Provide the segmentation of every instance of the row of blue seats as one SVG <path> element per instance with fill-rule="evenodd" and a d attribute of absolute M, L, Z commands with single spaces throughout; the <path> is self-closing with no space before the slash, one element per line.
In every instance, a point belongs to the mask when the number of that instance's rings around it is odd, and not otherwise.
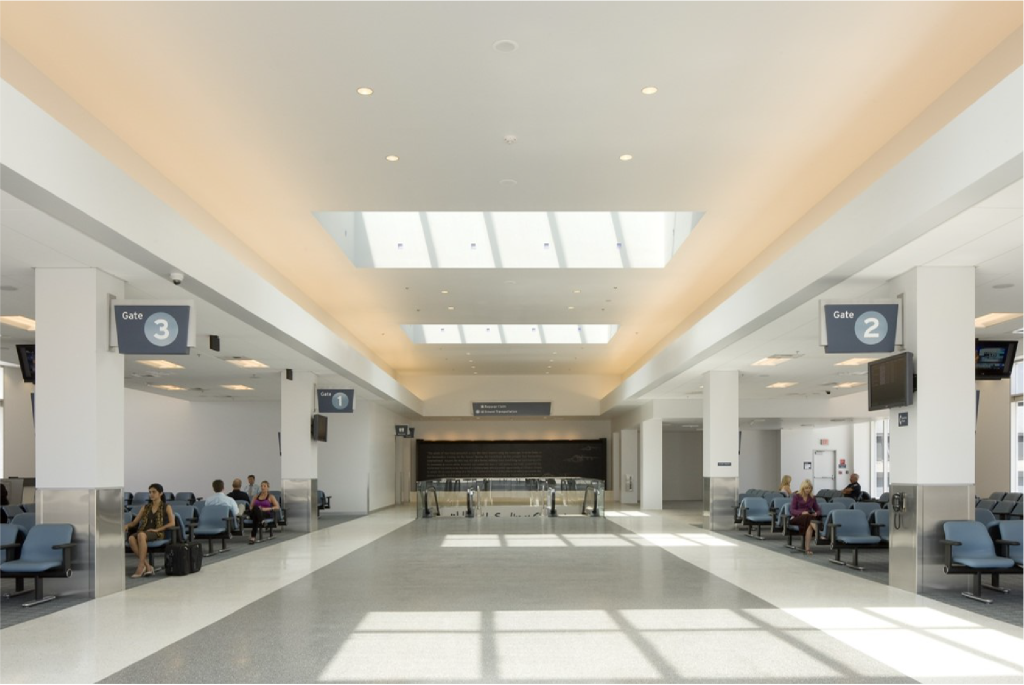
<path fill-rule="evenodd" d="M 164 499 L 171 505 L 179 504 L 194 505 L 203 498 L 197 498 L 193 492 L 185 491 L 174 493 L 165 490 Z M 124 492 L 124 499 L 125 510 L 135 506 L 143 506 L 150 501 L 148 491 L 134 493 Z M 317 507 L 318 511 L 331 508 L 330 504 L 331 496 L 326 495 L 324 491 L 318 489 L 317 498 Z M 282 510 L 285 510 L 283 491 L 269 491 L 279 502 Z"/>
<path fill-rule="evenodd" d="M 1018 502 L 1024 499 L 1024 494 L 1011 492 L 993 492 L 987 499 L 997 501 L 1007 500 L 1013 502 Z"/>
<path fill-rule="evenodd" d="M 859 565 L 858 550 L 867 547 L 887 547 L 889 536 L 889 511 L 877 502 L 855 502 L 850 498 L 837 497 L 831 502 L 819 502 L 822 514 L 815 541 L 817 545 L 827 545 L 836 552 L 833 562 L 859 570 L 864 570 Z M 771 507 L 765 506 L 762 498 L 744 498 L 741 502 L 741 523 L 748 527 L 747 535 L 763 541 L 762 528 L 768 524 L 773 532 L 788 534 L 787 546 L 791 549 L 800 550 L 793 543 L 793 537 L 800 529 L 790 521 L 790 498 L 781 497 L 773 500 Z M 853 563 L 843 562 L 841 558 L 842 549 L 853 549 L 854 554 Z M 756 525 L 758 534 L 752 533 Z"/>
<path fill-rule="evenodd" d="M 945 554 L 943 570 L 947 574 L 968 574 L 972 576 L 971 590 L 961 593 L 965 597 L 989 604 L 993 601 L 981 596 L 982 574 L 991 574 L 991 583 L 983 586 L 1005 594 L 1009 591 L 999 585 L 999 575 L 1007 573 L 1022 574 L 1022 548 L 1024 544 L 1024 521 L 1020 520 L 998 520 L 992 528 L 978 521 L 948 521 L 943 524 Z"/>
<path fill-rule="evenodd" d="M 976 500 L 976 508 L 991 511 L 996 517 L 1002 517 L 1021 518 L 1023 509 L 1021 500 L 1002 499 L 1004 500 L 984 499 Z"/>

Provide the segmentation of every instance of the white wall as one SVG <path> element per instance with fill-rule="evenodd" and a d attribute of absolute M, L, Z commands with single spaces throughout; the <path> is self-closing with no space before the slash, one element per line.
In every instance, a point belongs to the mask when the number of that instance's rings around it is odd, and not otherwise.
<path fill-rule="evenodd" d="M 853 452 L 852 428 L 849 423 L 834 427 L 798 429 L 782 429 L 781 434 L 781 474 L 791 474 L 795 491 L 804 479 L 811 479 L 813 472 L 803 470 L 803 462 L 812 460 L 814 450 L 835 450 L 837 463 L 839 459 L 847 459 L 848 464 L 852 464 Z M 839 490 L 849 483 L 840 476 L 835 484 Z M 824 446 L 819 443 L 823 439 L 829 439 L 829 444 Z M 861 473 L 861 477 L 868 477 L 868 473 Z M 744 431 L 744 443 L 747 436 Z"/>
<path fill-rule="evenodd" d="M 1012 484 L 1013 437 L 1011 433 L 1011 414 L 1013 410 L 1010 400 L 1010 380 L 1001 380 L 977 381 L 976 386 L 980 393 L 975 438 L 975 491 L 978 496 L 987 497 L 990 493 L 998 491 L 1010 491 Z"/>
<path fill-rule="evenodd" d="M 751 488 L 764 489 L 774 489 L 779 483 L 782 475 L 781 458 L 781 438 L 779 430 L 759 430 L 743 429 L 740 444 L 738 491 L 742 493 Z"/>
<path fill-rule="evenodd" d="M 20 369 L 3 366 L 4 400 L 2 477 L 35 477 L 35 444 L 34 423 L 32 414 L 31 395 L 35 386 L 23 382 Z"/>
<path fill-rule="evenodd" d="M 174 492 L 188 490 L 204 497 L 212 493 L 211 482 L 217 478 L 223 479 L 229 489 L 232 478 L 255 474 L 258 480 L 269 480 L 272 489 L 280 489 L 281 471 L 278 443 L 280 410 L 278 402 L 193 402 L 125 389 L 125 489 L 132 492 L 143 491 L 154 481 Z"/>
<path fill-rule="evenodd" d="M 666 431 L 663 435 L 663 500 L 668 501 L 689 501 L 702 499 L 703 468 L 702 459 L 702 433 L 697 431 L 677 432 Z"/>

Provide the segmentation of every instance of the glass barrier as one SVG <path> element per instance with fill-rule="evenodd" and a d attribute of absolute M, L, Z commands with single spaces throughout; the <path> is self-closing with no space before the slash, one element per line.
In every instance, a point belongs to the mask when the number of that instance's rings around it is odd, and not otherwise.
<path fill-rule="evenodd" d="M 455 478 L 417 481 L 417 518 L 450 517 L 490 517 L 585 516 L 604 517 L 604 481 L 577 477 L 545 477 L 541 478 Z"/>

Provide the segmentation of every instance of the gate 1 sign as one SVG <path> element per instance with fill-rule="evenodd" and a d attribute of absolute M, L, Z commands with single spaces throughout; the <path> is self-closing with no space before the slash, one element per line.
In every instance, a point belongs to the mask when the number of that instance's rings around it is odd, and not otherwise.
<path fill-rule="evenodd" d="M 318 409 L 319 413 L 353 413 L 354 405 L 354 389 L 317 389 Z"/>
<path fill-rule="evenodd" d="M 822 313 L 823 320 L 821 341 L 827 354 L 873 353 L 886 353 L 893 352 L 899 339 L 899 303 L 867 303 L 865 304 L 823 304 Z"/>
<path fill-rule="evenodd" d="M 118 351 L 123 354 L 170 355 L 188 355 L 190 307 L 186 305 L 168 305 L 152 304 L 142 305 L 114 304 L 114 312 Z"/>

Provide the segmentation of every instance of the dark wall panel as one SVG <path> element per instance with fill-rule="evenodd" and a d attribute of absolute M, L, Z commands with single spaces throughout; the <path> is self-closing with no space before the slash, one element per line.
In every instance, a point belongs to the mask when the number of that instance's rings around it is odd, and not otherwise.
<path fill-rule="evenodd" d="M 416 466 L 416 480 L 429 480 L 451 478 L 578 477 L 605 480 L 607 469 L 607 445 L 605 439 L 593 440 L 515 441 L 417 441 Z"/>

